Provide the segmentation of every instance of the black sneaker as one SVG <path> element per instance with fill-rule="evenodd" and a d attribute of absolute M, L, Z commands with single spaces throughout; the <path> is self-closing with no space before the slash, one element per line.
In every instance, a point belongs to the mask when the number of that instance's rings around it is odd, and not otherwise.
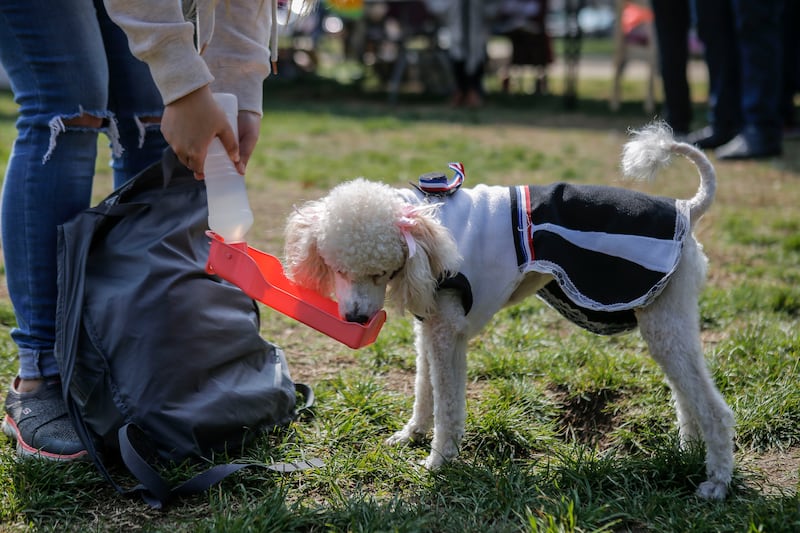
<path fill-rule="evenodd" d="M 715 149 L 731 141 L 736 135 L 736 131 L 726 131 L 715 129 L 709 125 L 699 130 L 689 133 L 682 141 L 692 144 L 701 149 Z"/>
<path fill-rule="evenodd" d="M 781 142 L 777 141 L 769 142 L 756 135 L 749 135 L 744 133 L 738 135 L 728 143 L 718 148 L 715 152 L 715 156 L 720 160 L 731 160 L 762 159 L 780 156 L 782 152 Z"/>
<path fill-rule="evenodd" d="M 33 457 L 56 461 L 88 460 L 87 452 L 77 435 L 71 423 L 63 399 L 60 380 L 47 380 L 34 391 L 21 393 L 16 390 L 18 377 L 11 386 L 5 401 L 6 415 L 2 424 L 2 430 L 7 436 L 16 441 L 17 455 L 21 457 Z"/>

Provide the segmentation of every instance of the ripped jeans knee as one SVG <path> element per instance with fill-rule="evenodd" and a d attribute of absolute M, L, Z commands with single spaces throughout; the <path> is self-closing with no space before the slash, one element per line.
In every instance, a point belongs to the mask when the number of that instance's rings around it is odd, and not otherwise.
<path fill-rule="evenodd" d="M 112 112 L 89 113 L 81 109 L 80 113 L 72 115 L 56 115 L 47 123 L 50 130 L 50 138 L 48 148 L 42 159 L 44 165 L 50 158 L 57 145 L 58 137 L 69 129 L 80 131 L 96 131 L 104 133 L 108 136 L 111 143 L 112 155 L 117 158 L 123 151 L 120 140 L 116 121 Z"/>
<path fill-rule="evenodd" d="M 143 148 L 147 134 L 152 131 L 160 132 L 161 116 L 141 116 L 135 115 L 133 119 L 139 133 L 138 148 Z"/>
<path fill-rule="evenodd" d="M 49 145 L 42 159 L 43 164 L 49 160 L 58 143 L 59 136 L 68 131 L 76 131 L 104 133 L 109 139 L 112 158 L 111 166 L 114 170 L 114 186 L 119 186 L 152 163 L 159 160 L 167 145 L 160 131 L 160 114 L 149 113 L 121 118 L 109 111 L 97 112 L 89 112 L 81 109 L 79 114 L 69 115 L 57 115 L 49 120 L 48 125 L 50 132 Z"/>
<path fill-rule="evenodd" d="M 82 110 L 81 114 L 66 116 L 57 115 L 50 120 L 48 124 L 51 134 L 49 147 L 43 158 L 43 163 L 47 161 L 56 145 L 58 136 L 69 128 L 74 128 L 80 130 L 95 130 L 106 134 L 109 138 L 113 157 L 119 157 L 129 144 L 121 130 L 116 116 L 112 112 L 92 113 L 86 112 Z M 152 132 L 160 136 L 160 123 L 161 117 L 157 115 L 134 115 L 132 119 L 137 133 L 136 147 L 140 149 L 144 146 L 147 135 Z"/>

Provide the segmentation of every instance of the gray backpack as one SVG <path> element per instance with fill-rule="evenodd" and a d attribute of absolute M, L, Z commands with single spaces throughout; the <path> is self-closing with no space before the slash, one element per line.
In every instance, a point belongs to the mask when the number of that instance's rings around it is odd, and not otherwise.
<path fill-rule="evenodd" d="M 153 507 L 159 507 L 175 494 L 199 492 L 246 464 L 220 464 L 177 487 L 169 487 L 154 467 L 153 462 L 208 458 L 216 452 L 237 451 L 256 435 L 293 422 L 300 410 L 296 394 L 299 390 L 308 407 L 314 400 L 310 388 L 293 382 L 283 350 L 260 337 L 258 305 L 236 287 L 205 271 L 209 247 L 205 185 L 178 163 L 173 153 L 167 149 L 163 161 L 143 171 L 100 203 L 59 228 L 59 261 L 56 356 L 60 366 L 65 399 L 73 423 L 97 468 L 121 492 L 140 492 Z M 124 463 L 142 485 L 125 491 L 112 479 L 104 463 L 118 451 Z M 303 469 L 311 464 L 270 465 L 280 471 Z"/>

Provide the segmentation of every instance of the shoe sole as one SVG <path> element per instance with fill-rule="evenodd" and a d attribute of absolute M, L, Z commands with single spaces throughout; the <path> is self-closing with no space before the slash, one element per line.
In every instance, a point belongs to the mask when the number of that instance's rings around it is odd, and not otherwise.
<path fill-rule="evenodd" d="M 2 423 L 2 430 L 4 434 L 12 440 L 16 442 L 16 451 L 19 458 L 32 458 L 43 459 L 56 462 L 70 462 L 88 459 L 88 453 L 85 449 L 73 454 L 58 454 L 38 449 L 27 444 L 20 436 L 19 429 L 9 415 L 6 415 Z"/>

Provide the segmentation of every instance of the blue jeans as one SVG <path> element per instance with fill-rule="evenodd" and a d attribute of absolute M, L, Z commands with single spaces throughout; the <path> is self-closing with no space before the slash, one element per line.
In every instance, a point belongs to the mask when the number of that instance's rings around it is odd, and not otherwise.
<path fill-rule="evenodd" d="M 18 324 L 10 333 L 19 350 L 20 378 L 29 379 L 59 375 L 59 369 L 53 355 L 57 293 L 57 227 L 90 206 L 100 132 L 110 139 L 114 186 L 118 186 L 161 157 L 166 144 L 157 125 L 140 119 L 144 117 L 160 117 L 164 106 L 146 65 L 130 55 L 125 34 L 109 20 L 101 0 L 3 0 L 0 4 L 0 60 L 8 74 L 19 111 L 16 139 L 9 159 L 3 184 L 0 223 L 8 289 Z M 87 115 L 103 119 L 101 128 L 65 125 L 68 120 Z"/>
<path fill-rule="evenodd" d="M 752 134 L 769 143 L 779 143 L 783 124 L 780 112 L 782 84 L 782 28 L 783 0 L 697 0 L 696 5 L 698 33 L 705 46 L 710 82 L 709 108 L 710 112 L 709 121 L 714 128 L 720 131 L 733 132 L 742 131 L 746 134 Z"/>

